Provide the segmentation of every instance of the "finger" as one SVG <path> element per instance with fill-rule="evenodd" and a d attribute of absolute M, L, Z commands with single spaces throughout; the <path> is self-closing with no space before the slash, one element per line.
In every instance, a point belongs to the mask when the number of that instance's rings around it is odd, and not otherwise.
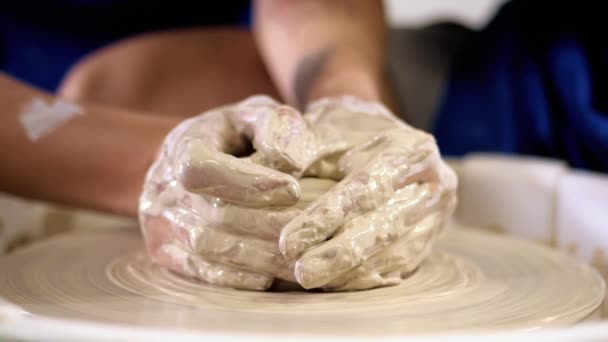
<path fill-rule="evenodd" d="M 269 288 L 272 284 L 273 278 L 267 275 L 243 271 L 229 266 L 212 263 L 210 263 L 180 246 L 176 244 L 164 244 L 157 250 L 151 256 L 155 262 L 176 272 L 184 275 L 199 279 L 207 283 L 215 285 L 240 289 L 257 290 L 263 291 Z"/>
<path fill-rule="evenodd" d="M 186 121 L 178 126 L 166 139 L 164 155 L 167 159 L 177 180 L 189 191 L 206 194 L 222 198 L 231 202 L 254 207 L 261 207 L 277 205 L 291 205 L 296 202 L 299 196 L 299 189 L 295 179 L 290 176 L 274 170 L 242 160 L 233 156 L 246 151 L 246 140 L 232 125 L 228 119 L 229 107 L 211 111 Z"/>
<path fill-rule="evenodd" d="M 379 103 L 373 103 L 366 101 L 362 101 L 352 97 L 344 97 L 339 99 L 323 99 L 316 101 L 308 106 L 306 113 L 306 119 L 317 129 L 319 127 L 322 140 L 337 141 L 346 141 L 350 147 L 363 143 L 371 138 L 370 132 L 383 132 L 394 128 L 407 129 L 412 128 L 400 120 L 393 114 L 386 107 Z"/>
<path fill-rule="evenodd" d="M 175 238 L 194 253 L 209 261 L 231 266 L 240 269 L 272 275 L 288 280 L 295 280 L 292 269 L 278 250 L 276 242 L 263 240 L 250 236 L 233 234 L 220 229 L 211 228 L 204 219 L 185 209 L 177 208 L 171 208 L 164 211 L 163 215 L 173 224 Z"/>
<path fill-rule="evenodd" d="M 229 232 L 253 236 L 266 240 L 277 242 L 283 227 L 294 218 L 313 201 L 337 183 L 330 180 L 303 178 L 298 181 L 302 192 L 300 200 L 295 206 L 284 208 L 268 208 L 256 209 L 237 206 L 210 196 L 193 194 L 183 191 L 181 193 L 180 205 L 198 215 L 205 218 L 206 223 L 211 227 L 223 229 Z"/>
<path fill-rule="evenodd" d="M 403 139 L 396 140 L 385 138 L 383 143 L 374 144 L 373 150 L 375 156 L 369 161 L 358 166 L 343 180 L 316 201 L 285 227 L 281 235 L 280 246 L 282 253 L 290 260 L 295 260 L 306 250 L 330 238 L 340 227 L 353 218 L 375 210 L 383 206 L 394 193 L 405 185 L 415 181 L 430 179 L 434 161 L 440 159 L 434 145 L 426 144 L 407 145 Z"/>
<path fill-rule="evenodd" d="M 427 183 L 421 184 L 413 183 L 398 191 L 393 199 L 385 207 L 349 221 L 338 235 L 317 247 L 305 253 L 297 262 L 295 266 L 295 275 L 299 283 L 305 288 L 320 287 L 360 265 L 371 257 L 398 240 L 414 229 L 419 230 L 434 223 L 431 213 L 443 214 L 441 207 L 449 196 L 442 196 L 437 186 Z"/>
<path fill-rule="evenodd" d="M 385 159 L 391 163 L 387 166 L 394 165 L 400 165 L 406 161 L 412 164 L 420 164 L 426 161 L 432 156 L 438 156 L 439 152 L 434 137 L 427 133 L 419 130 L 406 128 L 388 130 L 350 149 L 339 161 L 339 166 L 345 174 L 349 174 L 363 167 L 374 159 Z"/>
<path fill-rule="evenodd" d="M 171 244 L 164 245 L 155 255 L 156 261 L 160 264 L 178 273 L 199 279 L 207 283 L 220 286 L 240 289 L 264 291 L 270 287 L 273 282 L 273 278 L 268 275 L 240 270 L 231 266 L 208 262 L 194 253 L 188 252 L 179 245 Z"/>
<path fill-rule="evenodd" d="M 260 239 L 272 241 L 276 244 L 284 226 L 301 212 L 300 206 L 300 202 L 294 207 L 271 209 L 273 208 L 264 208 L 256 209 L 238 206 L 209 196 L 192 194 L 186 192 L 180 202 L 180 204 L 192 211 L 195 214 L 205 218 L 205 222 L 211 227 L 224 230 L 236 234 L 247 235 L 260 238 Z"/>
<path fill-rule="evenodd" d="M 172 162 L 177 150 L 181 147 L 181 143 L 193 139 L 201 139 L 209 149 L 216 151 L 234 155 L 239 155 L 245 153 L 247 149 L 247 140 L 231 124 L 227 117 L 228 107 L 223 107 L 217 109 L 205 112 L 197 116 L 185 120 L 172 130 L 166 138 L 164 143 L 165 149 L 165 157 Z"/>
<path fill-rule="evenodd" d="M 302 193 L 300 200 L 297 205 L 297 207 L 304 208 L 331 189 L 331 188 L 337 184 L 337 182 L 329 179 L 311 178 L 300 178 L 299 182 Z"/>
<path fill-rule="evenodd" d="M 383 139 L 375 139 L 377 135 L 383 136 L 387 132 L 396 130 L 403 134 L 412 135 L 417 131 L 399 120 L 385 107 L 378 103 L 372 103 L 348 97 L 337 99 L 322 99 L 315 102 L 310 105 L 304 118 L 308 125 L 314 128 L 315 137 L 318 147 L 315 162 L 306 170 L 306 174 L 323 178 L 342 179 L 345 174 L 349 174 L 351 170 L 346 169 L 336 159 L 344 156 L 345 152 L 372 140 L 372 144 L 364 148 L 370 152 L 378 142 L 384 143 Z M 364 154 L 359 151 L 356 155 L 365 155 L 366 160 L 377 153 Z"/>
<path fill-rule="evenodd" d="M 324 286 L 323 290 L 338 291 L 347 291 L 360 290 L 383 286 L 396 285 L 407 275 L 417 268 L 430 252 L 433 242 L 440 233 L 441 219 L 444 215 L 433 213 L 421 223 L 416 225 L 417 229 L 412 229 L 403 237 L 385 249 L 366 260 L 361 265 L 334 279 Z"/>
<path fill-rule="evenodd" d="M 256 290 L 263 291 L 269 289 L 274 280 L 272 276 L 264 274 L 245 271 L 226 265 L 214 263 L 210 263 L 206 261 L 197 254 L 189 254 L 188 266 L 196 272 L 196 277 L 211 284 L 239 289 Z"/>
<path fill-rule="evenodd" d="M 251 158 L 256 163 L 290 174 L 300 174 L 308 165 L 314 157 L 316 149 L 314 136 L 307 126 L 300 113 L 292 107 L 280 104 L 264 96 L 255 96 L 235 105 L 229 112 L 230 121 L 237 131 L 243 134 L 251 141 L 255 151 Z"/>
<path fill-rule="evenodd" d="M 178 180 L 186 190 L 195 193 L 204 194 L 221 198 L 232 203 L 255 208 L 273 206 L 290 206 L 296 203 L 300 196 L 300 189 L 296 179 L 291 176 L 275 170 L 241 160 L 233 156 L 210 149 L 202 139 L 190 139 L 183 142 L 180 150 L 178 150 L 174 168 L 174 172 Z"/>
<path fill-rule="evenodd" d="M 146 216 L 142 226 L 149 256 L 157 263 L 181 274 L 197 278 L 210 284 L 240 289 L 259 290 L 265 290 L 271 286 L 273 278 L 267 275 L 251 272 L 243 271 L 230 266 L 209 262 L 182 245 L 179 240 L 175 238 L 175 231 L 173 227 L 173 223 L 163 216 Z"/>

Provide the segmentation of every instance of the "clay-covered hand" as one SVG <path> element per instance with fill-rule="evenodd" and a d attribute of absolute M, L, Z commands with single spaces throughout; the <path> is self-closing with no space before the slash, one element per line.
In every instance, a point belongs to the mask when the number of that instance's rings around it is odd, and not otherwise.
<path fill-rule="evenodd" d="M 305 288 L 323 288 L 331 290 L 356 290 L 399 283 L 405 275 L 415 269 L 428 254 L 434 239 L 446 224 L 455 207 L 457 179 L 454 173 L 442 160 L 434 138 L 429 134 L 413 128 L 400 121 L 382 105 L 349 97 L 334 99 L 323 99 L 312 104 L 304 117 L 313 137 L 307 155 L 313 158 L 306 161 L 305 175 L 340 180 L 337 184 L 286 225 L 280 236 L 280 249 L 287 259 L 295 263 L 296 280 Z"/>
<path fill-rule="evenodd" d="M 298 180 L 288 173 L 303 169 L 291 156 L 297 149 L 289 139 L 305 129 L 305 124 L 299 112 L 287 106 L 280 105 L 268 97 L 257 96 L 232 105 L 207 112 L 183 122 L 168 135 L 157 160 L 148 172 L 140 202 L 140 221 L 148 253 L 156 262 L 177 272 L 201 279 L 212 284 L 244 289 L 264 290 L 270 286 L 275 277 L 294 281 L 293 264 L 288 263 L 278 249 L 278 240 L 281 228 L 300 212 L 293 205 L 299 201 L 300 191 Z M 248 158 L 237 157 L 250 153 L 251 146 L 256 151 Z"/>

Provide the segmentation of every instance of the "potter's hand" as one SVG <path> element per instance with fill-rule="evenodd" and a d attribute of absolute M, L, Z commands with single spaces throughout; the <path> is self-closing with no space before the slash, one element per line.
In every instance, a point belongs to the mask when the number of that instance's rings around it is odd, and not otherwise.
<path fill-rule="evenodd" d="M 295 275 L 299 283 L 306 288 L 322 287 L 328 289 L 361 289 L 397 283 L 420 263 L 429 252 L 431 244 L 455 209 L 457 180 L 455 174 L 442 160 L 433 137 L 401 122 L 381 105 L 350 98 L 320 100 L 311 105 L 305 119 L 314 133 L 316 159 L 307 170 L 307 174 L 325 178 L 333 178 L 341 181 L 308 207 L 283 229 L 280 239 L 280 249 L 287 259 L 295 262 Z"/>
<path fill-rule="evenodd" d="M 297 179 L 287 173 L 297 173 L 302 167 L 291 155 L 301 153 L 290 139 L 306 128 L 302 117 L 296 110 L 278 104 L 268 97 L 253 97 L 237 104 L 210 111 L 183 122 L 170 133 L 166 139 L 160 156 L 148 173 L 140 203 L 140 221 L 148 252 L 155 261 L 177 272 L 201 279 L 209 283 L 237 288 L 262 290 L 268 288 L 275 277 L 294 281 L 293 266 L 286 262 L 277 247 L 281 228 L 300 212 L 293 207 L 301 196 Z M 236 157 L 248 153 L 250 142 L 256 152 L 248 158 Z"/>

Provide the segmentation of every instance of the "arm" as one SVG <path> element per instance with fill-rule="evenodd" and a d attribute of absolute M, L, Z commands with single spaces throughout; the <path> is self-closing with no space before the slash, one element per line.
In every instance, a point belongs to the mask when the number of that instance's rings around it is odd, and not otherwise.
<path fill-rule="evenodd" d="M 58 202 L 65 204 L 132 215 L 136 215 L 138 199 L 146 171 L 154 159 L 164 137 L 176 123 L 177 119 L 94 106 L 83 106 L 84 115 L 73 118 L 45 136 L 34 142 L 29 140 L 19 120 L 19 114 L 25 105 L 37 97 L 52 102 L 52 95 L 29 87 L 0 73 L 0 114 L 2 118 L 0 137 L 0 159 L 2 163 L 0 170 L 0 190 L 27 197 Z"/>
<path fill-rule="evenodd" d="M 386 30 L 382 2 L 371 0 L 314 0 L 308 1 L 286 0 L 264 0 L 255 2 L 255 34 L 261 53 L 280 92 L 287 102 L 302 109 L 311 101 L 321 97 L 335 97 L 345 95 L 351 95 L 367 100 L 383 102 L 391 106 L 393 102 L 385 73 Z"/>

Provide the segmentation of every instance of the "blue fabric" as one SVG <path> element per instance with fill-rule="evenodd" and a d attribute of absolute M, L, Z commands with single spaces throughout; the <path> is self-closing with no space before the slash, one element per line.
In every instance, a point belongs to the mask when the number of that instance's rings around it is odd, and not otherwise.
<path fill-rule="evenodd" d="M 216 1 L 208 2 L 177 0 L 171 1 L 117 0 L 20 0 L 0 2 L 0 70 L 31 84 L 50 91 L 55 90 L 67 70 L 80 58 L 98 48 L 120 39 L 140 33 L 184 27 L 219 25 L 249 26 L 249 0 Z"/>
<path fill-rule="evenodd" d="M 485 151 L 537 155 L 563 159 L 575 167 L 608 172 L 608 22 L 604 17 L 608 11 L 608 2 L 580 0 L 576 1 L 514 0 L 505 5 L 486 29 L 480 32 L 470 44 L 461 51 L 453 65 L 434 131 L 441 149 L 446 155 L 461 155 L 473 151 Z"/>

